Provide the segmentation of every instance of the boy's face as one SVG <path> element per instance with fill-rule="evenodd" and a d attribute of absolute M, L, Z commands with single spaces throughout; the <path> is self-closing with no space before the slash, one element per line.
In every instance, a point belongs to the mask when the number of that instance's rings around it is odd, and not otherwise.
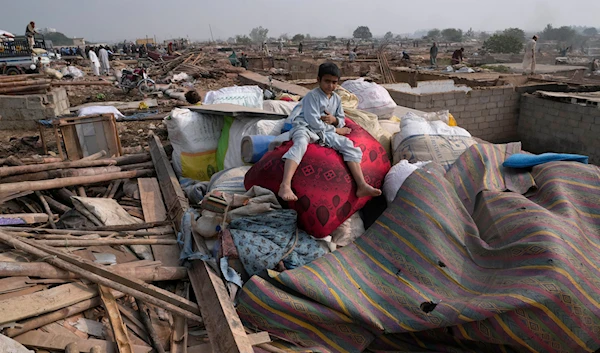
<path fill-rule="evenodd" d="M 339 81 L 339 78 L 335 76 L 328 74 L 325 75 L 319 79 L 319 85 L 323 92 L 329 95 L 330 94 L 336 89 Z"/>

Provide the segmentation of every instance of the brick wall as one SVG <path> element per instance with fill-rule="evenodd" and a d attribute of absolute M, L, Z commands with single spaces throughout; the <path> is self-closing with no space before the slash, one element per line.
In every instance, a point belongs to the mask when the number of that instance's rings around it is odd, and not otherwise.
<path fill-rule="evenodd" d="M 61 115 L 68 114 L 70 105 L 65 88 L 53 89 L 53 90 L 46 94 L 24 95 L 19 96 L 5 95 L 0 95 L 0 129 L 7 130 L 20 130 L 37 129 L 36 121 L 41 120 L 54 118 Z"/>
<path fill-rule="evenodd" d="M 518 127 L 518 135 L 522 142 L 524 150 L 534 153 L 552 152 L 584 154 L 590 156 L 590 163 L 600 165 L 600 114 L 600 109 L 596 106 L 584 106 L 576 104 L 565 103 L 537 97 L 530 95 L 524 95 L 521 100 L 521 106 Z"/>
<path fill-rule="evenodd" d="M 486 87 L 488 88 L 475 89 L 467 93 L 463 92 L 452 92 L 420 95 L 389 90 L 391 96 L 398 105 L 427 112 L 431 112 L 448 109 L 457 121 L 458 125 L 466 129 L 474 136 L 492 142 L 499 143 L 517 140 L 517 123 L 519 114 L 520 96 L 512 87 Z"/>

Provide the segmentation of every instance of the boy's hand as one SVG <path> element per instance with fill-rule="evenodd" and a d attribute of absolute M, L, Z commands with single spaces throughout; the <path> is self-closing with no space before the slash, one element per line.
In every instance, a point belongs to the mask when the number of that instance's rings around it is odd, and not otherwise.
<path fill-rule="evenodd" d="M 328 112 L 326 111 L 323 112 L 327 115 L 322 116 L 321 119 L 324 123 L 331 125 L 335 125 L 337 123 L 337 119 Z"/>
<path fill-rule="evenodd" d="M 346 127 L 341 127 L 343 128 L 336 128 L 336 133 L 343 136 L 348 134 L 351 133 L 352 130 L 350 128 Z"/>

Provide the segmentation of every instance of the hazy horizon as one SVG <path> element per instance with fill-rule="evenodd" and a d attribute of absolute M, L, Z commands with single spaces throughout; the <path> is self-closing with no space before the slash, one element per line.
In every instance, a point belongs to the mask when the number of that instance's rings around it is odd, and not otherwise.
<path fill-rule="evenodd" d="M 182 37 L 188 37 L 193 40 L 207 40 L 211 38 L 209 23 L 215 40 L 225 40 L 236 35 L 247 35 L 252 28 L 260 26 L 269 29 L 269 37 L 278 37 L 286 32 L 290 37 L 298 33 L 321 37 L 329 36 L 350 37 L 357 26 L 368 26 L 374 36 L 382 36 L 389 31 L 395 34 L 404 34 L 434 28 L 457 28 L 488 32 L 513 27 L 517 27 L 529 32 L 542 30 L 548 23 L 558 27 L 565 25 L 600 27 L 600 1 L 578 0 L 567 2 L 555 0 L 536 0 L 524 2 L 515 0 L 505 0 L 502 4 L 488 0 L 459 0 L 452 3 L 439 0 L 429 0 L 425 9 L 421 3 L 406 3 L 402 1 L 374 0 L 368 2 L 353 0 L 332 0 L 325 2 L 314 0 L 304 0 L 299 5 L 287 0 L 274 1 L 258 0 L 233 0 L 222 2 L 172 0 L 168 2 L 155 0 L 101 1 L 53 0 L 55 1 L 11 2 L 11 16 L 5 16 L 0 28 L 21 35 L 29 21 L 34 20 L 38 28 L 53 28 L 69 37 L 82 37 L 90 41 L 118 41 L 155 36 L 160 40 Z"/>

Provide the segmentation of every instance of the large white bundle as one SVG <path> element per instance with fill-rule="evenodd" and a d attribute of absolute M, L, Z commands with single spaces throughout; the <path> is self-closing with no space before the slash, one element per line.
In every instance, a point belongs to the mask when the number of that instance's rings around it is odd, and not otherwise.
<path fill-rule="evenodd" d="M 212 104 L 229 103 L 249 107 L 263 109 L 263 92 L 261 88 L 257 86 L 234 86 L 220 89 L 216 91 L 211 91 L 207 93 L 202 104 Z"/>
<path fill-rule="evenodd" d="M 359 79 L 346 81 L 342 84 L 342 87 L 357 96 L 359 101 L 357 109 L 366 111 L 377 115 L 379 119 L 389 119 L 392 115 L 397 105 L 391 97 L 387 89 L 375 83 L 365 81 L 363 77 Z"/>

